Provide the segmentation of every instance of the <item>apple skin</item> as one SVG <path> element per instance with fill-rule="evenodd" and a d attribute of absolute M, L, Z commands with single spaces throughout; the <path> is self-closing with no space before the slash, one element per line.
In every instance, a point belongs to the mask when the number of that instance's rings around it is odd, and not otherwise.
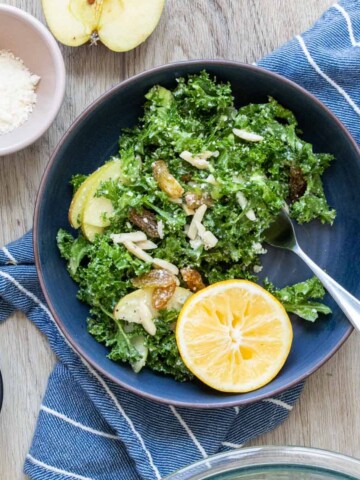
<path fill-rule="evenodd" d="M 132 50 L 145 41 L 155 29 L 163 12 L 165 0 L 96 0 L 92 1 L 86 0 L 42 0 L 43 11 L 49 28 L 57 40 L 65 45 L 73 47 L 82 45 L 95 37 L 97 38 L 112 51 L 121 52 Z"/>

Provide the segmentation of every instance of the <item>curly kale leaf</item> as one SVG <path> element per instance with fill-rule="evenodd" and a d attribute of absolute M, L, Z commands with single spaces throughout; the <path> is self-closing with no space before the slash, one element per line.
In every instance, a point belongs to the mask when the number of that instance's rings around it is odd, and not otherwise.
<path fill-rule="evenodd" d="M 88 177 L 89 176 L 81 174 L 77 174 L 71 177 L 70 184 L 72 185 L 74 192 L 74 193 L 78 190 L 81 185 Z"/>
<path fill-rule="evenodd" d="M 329 314 L 332 312 L 330 308 L 322 303 L 313 300 L 317 299 L 321 300 L 325 296 L 325 291 L 319 280 L 315 276 L 303 282 L 277 290 L 272 283 L 267 279 L 264 280 L 264 287 L 278 299 L 289 313 L 293 313 L 306 320 L 313 322 L 317 319 L 320 313 L 325 314 Z"/>
<path fill-rule="evenodd" d="M 115 321 L 113 315 L 100 308 L 93 308 L 91 311 L 92 317 L 88 319 L 88 330 L 98 342 L 105 344 L 105 346 L 109 348 L 108 358 L 115 361 L 122 361 L 131 363 L 139 360 L 140 355 L 131 342 L 131 338 L 124 330 L 123 322 L 119 321 Z"/>
<path fill-rule="evenodd" d="M 104 343 L 110 350 L 108 356 L 111 360 L 133 363 L 139 360 L 140 356 L 133 344 L 132 340 L 140 337 L 144 338 L 144 343 L 148 350 L 146 362 L 146 366 L 155 371 L 170 375 L 180 381 L 190 380 L 194 377 L 184 364 L 179 353 L 174 333 L 178 312 L 173 310 L 160 310 L 158 316 L 155 320 L 156 328 L 156 334 L 153 336 L 147 333 L 140 324 L 125 324 L 127 322 L 115 321 L 112 315 L 100 308 L 96 308 L 91 310 L 92 316 L 88 321 L 88 330 L 100 343 Z"/>
<path fill-rule="evenodd" d="M 152 336 L 143 330 L 141 326 L 137 326 L 137 330 L 132 334 L 142 334 L 145 338 L 145 344 L 148 348 L 148 356 L 146 362 L 146 366 L 158 372 L 173 376 L 176 380 L 181 381 L 191 380 L 194 377 L 184 364 L 179 353 L 174 332 L 177 318 L 179 312 L 172 310 L 161 310 L 155 320 L 156 330 L 156 335 Z"/>
<path fill-rule="evenodd" d="M 150 265 L 145 263 L 133 256 L 121 245 L 114 244 L 107 234 L 97 237 L 88 254 L 87 263 L 83 268 L 81 265 L 77 273 L 80 288 L 78 294 L 78 298 L 93 307 L 97 307 L 101 306 L 108 311 L 112 312 L 118 300 L 133 290 L 131 279 L 136 277 L 146 272 L 150 269 Z"/>
<path fill-rule="evenodd" d="M 307 184 L 306 191 L 302 197 L 291 205 L 290 212 L 291 216 L 294 218 L 300 223 L 308 222 L 319 217 L 322 223 L 328 223 L 332 224 L 335 218 L 336 214 L 335 210 L 329 207 L 325 196 L 321 179 L 319 174 L 310 174 L 305 176 Z"/>
<path fill-rule="evenodd" d="M 58 247 L 62 256 L 67 260 L 68 264 L 68 270 L 71 276 L 77 281 L 77 272 L 80 265 L 83 259 L 88 255 L 91 250 L 91 245 L 84 237 L 80 235 L 75 239 L 73 238 L 71 234 L 64 230 L 60 229 L 57 235 L 57 241 Z"/>

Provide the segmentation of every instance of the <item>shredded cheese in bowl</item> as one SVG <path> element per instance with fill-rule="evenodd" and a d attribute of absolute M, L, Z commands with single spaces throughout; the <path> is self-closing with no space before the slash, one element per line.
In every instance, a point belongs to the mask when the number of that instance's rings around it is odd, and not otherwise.
<path fill-rule="evenodd" d="M 37 86 L 40 80 L 40 77 L 31 73 L 20 58 L 14 56 L 11 52 L 4 50 L 0 50 L 0 135 L 8 133 L 20 126 L 27 120 L 35 105 L 37 100 L 37 96 L 35 92 Z"/>

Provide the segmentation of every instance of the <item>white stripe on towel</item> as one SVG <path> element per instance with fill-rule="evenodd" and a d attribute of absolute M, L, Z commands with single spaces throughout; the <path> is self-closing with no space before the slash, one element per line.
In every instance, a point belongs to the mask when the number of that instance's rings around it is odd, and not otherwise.
<path fill-rule="evenodd" d="M 40 410 L 41 410 L 62 420 L 72 425 L 90 433 L 97 435 L 114 440 L 120 440 L 120 438 L 114 435 L 94 429 L 80 423 L 61 413 L 49 408 L 44 405 L 41 405 Z"/>
<path fill-rule="evenodd" d="M 53 320 L 51 313 L 47 307 L 31 292 L 21 285 L 17 280 L 7 273 L 2 271 L 0 271 L 0 276 L 7 279 L 8 280 L 23 293 L 27 296 L 34 302 L 41 307 L 48 316 Z"/>
<path fill-rule="evenodd" d="M 161 480 L 161 475 L 154 463 L 150 451 L 146 447 L 143 439 L 139 432 L 136 429 L 132 421 L 125 412 L 123 408 L 113 393 L 102 378 L 92 369 L 85 359 L 82 359 L 83 362 L 91 372 L 97 379 L 109 396 L 124 418 L 127 422 L 134 435 L 136 436 L 140 443 L 142 448 L 148 457 L 149 463 L 155 474 L 157 480 Z"/>
<path fill-rule="evenodd" d="M 183 427 L 193 442 L 194 444 L 202 455 L 204 459 L 208 458 L 208 456 L 205 450 L 197 439 L 196 437 L 190 428 L 182 417 L 176 409 L 175 407 L 170 405 L 171 406 L 169 406 L 172 412 L 179 422 Z"/>
<path fill-rule="evenodd" d="M 343 88 L 338 85 L 338 84 L 322 71 L 311 56 L 308 50 L 302 37 L 298 35 L 296 37 L 308 61 L 317 73 L 321 76 L 343 96 L 351 107 L 352 107 L 357 114 L 360 115 L 360 109 L 351 98 Z"/>
<path fill-rule="evenodd" d="M 43 462 L 39 460 L 38 460 L 29 454 L 27 454 L 26 458 L 32 463 L 45 469 L 52 472 L 66 476 L 70 478 L 76 479 L 79 480 L 93 480 L 92 478 L 83 476 L 54 467 Z"/>
<path fill-rule="evenodd" d="M 127 422 L 130 428 L 139 441 L 141 446 L 146 454 L 150 464 L 156 476 L 157 480 L 161 480 L 161 476 L 157 468 L 154 464 L 152 457 L 148 449 L 147 449 L 141 436 L 135 428 L 133 423 L 127 415 L 113 393 L 103 380 L 88 363 L 88 362 L 80 356 L 78 357 L 103 387 L 118 409 L 119 411 Z M 61 336 L 69 347 L 77 354 L 72 346 L 64 336 L 60 329 L 58 327 L 50 311 L 34 294 L 25 288 L 15 279 L 12 276 L 5 272 L 0 271 L 0 276 L 6 278 L 18 288 L 22 292 L 40 306 L 53 322 Z"/>
<path fill-rule="evenodd" d="M 352 24 L 351 19 L 348 13 L 342 6 L 337 3 L 336 3 L 332 6 L 335 8 L 342 14 L 346 21 L 350 39 L 352 46 L 356 47 L 360 47 L 360 42 L 357 42 L 355 38 Z"/>
<path fill-rule="evenodd" d="M 225 447 L 231 448 L 234 449 L 238 449 L 242 448 L 244 444 L 236 444 L 229 442 L 224 441 L 223 443 L 222 441 L 222 445 Z"/>
<path fill-rule="evenodd" d="M 272 398 L 262 400 L 265 402 L 271 403 L 281 407 L 289 411 L 291 411 L 293 408 L 294 407 L 280 400 Z"/>
<path fill-rule="evenodd" d="M 3 246 L 2 249 L 5 255 L 10 261 L 11 264 L 16 265 L 19 263 L 17 261 L 5 246 Z"/>

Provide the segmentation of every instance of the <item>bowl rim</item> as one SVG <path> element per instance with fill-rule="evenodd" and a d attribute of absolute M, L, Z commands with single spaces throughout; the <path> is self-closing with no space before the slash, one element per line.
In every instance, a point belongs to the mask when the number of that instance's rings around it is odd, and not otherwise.
<path fill-rule="evenodd" d="M 53 36 L 44 24 L 39 20 L 29 13 L 19 8 L 10 5 L 0 4 L 0 14 L 5 13 L 18 17 L 24 22 L 30 24 L 33 29 L 37 31 L 48 46 L 55 63 L 56 81 L 56 91 L 55 100 L 50 108 L 47 112 L 45 121 L 40 124 L 40 128 L 32 130 L 30 135 L 14 144 L 4 147 L 0 147 L 0 156 L 8 155 L 21 150 L 30 145 L 40 138 L 48 129 L 56 118 L 63 101 L 65 93 L 66 79 L 66 72 L 64 60 L 58 44 Z"/>
<path fill-rule="evenodd" d="M 333 356 L 349 337 L 353 330 L 352 324 L 348 322 L 348 327 L 338 343 L 318 362 L 303 375 L 270 392 L 259 395 L 255 398 L 243 400 L 239 399 L 231 401 L 225 396 L 226 402 L 222 399 L 212 403 L 175 400 L 145 392 L 127 384 L 108 372 L 89 356 L 70 336 L 52 304 L 51 299 L 47 292 L 46 285 L 42 271 L 38 246 L 38 227 L 42 197 L 47 183 L 47 177 L 50 172 L 60 150 L 66 141 L 70 133 L 75 128 L 107 98 L 132 83 L 157 73 L 169 70 L 186 65 L 190 65 L 204 69 L 208 66 L 230 66 L 260 72 L 290 86 L 309 98 L 326 112 L 326 113 L 339 128 L 356 151 L 360 160 L 360 149 L 351 135 L 342 123 L 324 104 L 308 91 L 287 78 L 258 66 L 230 60 L 199 59 L 195 60 L 172 62 L 146 70 L 125 80 L 114 86 L 101 95 L 84 110 L 75 120 L 65 133 L 52 154 L 42 177 L 36 199 L 33 224 L 33 243 L 35 262 L 41 288 L 50 310 L 59 329 L 69 344 L 80 356 L 89 365 L 109 379 L 127 390 L 140 396 L 156 402 L 174 406 L 207 409 L 234 407 L 253 403 L 279 394 L 297 385 L 317 370 Z"/>
<path fill-rule="evenodd" d="M 1 371 L 0 372 L 0 412 L 1 412 L 3 401 L 3 383 Z"/>
<path fill-rule="evenodd" d="M 176 471 L 164 478 L 164 480 L 204 480 L 211 475 L 227 473 L 236 473 L 236 469 L 240 470 L 248 468 L 269 466 L 286 466 L 290 464 L 292 467 L 317 468 L 325 472 L 334 473 L 345 475 L 359 475 L 355 478 L 360 478 L 359 471 L 360 463 L 359 459 L 340 453 L 324 449 L 293 445 L 289 446 L 273 445 L 265 445 L 229 450 L 198 461 L 181 469 Z M 331 462 L 338 463 L 331 466 Z M 303 462 L 309 462 L 307 465 Z"/>

